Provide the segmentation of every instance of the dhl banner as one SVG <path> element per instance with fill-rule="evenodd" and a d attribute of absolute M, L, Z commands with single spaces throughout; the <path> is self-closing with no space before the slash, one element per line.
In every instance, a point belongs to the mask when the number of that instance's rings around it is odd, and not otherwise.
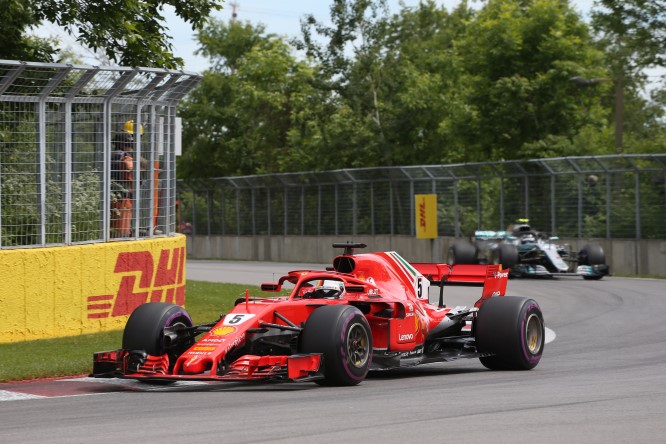
<path fill-rule="evenodd" d="M 133 309 L 144 302 L 159 301 L 185 305 L 185 236 L 179 235 L 174 237 L 135 241 L 49 248 L 8 250 L 0 251 L 0 343 L 66 336 L 122 329 Z"/>
<path fill-rule="evenodd" d="M 416 237 L 419 239 L 432 239 L 437 238 L 437 194 L 415 194 L 415 203 Z"/>

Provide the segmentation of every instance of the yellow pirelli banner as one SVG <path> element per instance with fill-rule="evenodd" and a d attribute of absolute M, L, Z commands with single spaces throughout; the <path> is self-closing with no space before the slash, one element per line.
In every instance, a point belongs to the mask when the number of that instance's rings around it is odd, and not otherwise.
<path fill-rule="evenodd" d="M 84 334 L 123 328 L 131 312 L 140 304 L 151 301 L 160 301 L 185 305 L 185 235 L 172 237 L 137 241 L 116 242 L 88 245 L 0 251 L 0 343 Z"/>
<path fill-rule="evenodd" d="M 437 194 L 415 194 L 415 210 L 416 232 L 416 237 L 419 239 L 432 239 L 437 238 L 438 234 L 437 229 Z"/>

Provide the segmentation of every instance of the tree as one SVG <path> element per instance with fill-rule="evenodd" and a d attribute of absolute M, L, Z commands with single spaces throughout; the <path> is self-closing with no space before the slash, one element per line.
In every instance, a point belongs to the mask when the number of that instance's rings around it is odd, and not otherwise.
<path fill-rule="evenodd" d="M 666 0 L 596 0 L 592 14 L 593 24 L 596 30 L 601 33 L 602 39 L 613 56 L 618 58 L 629 71 L 650 66 L 666 66 Z"/>
<path fill-rule="evenodd" d="M 587 126 L 602 128 L 606 125 L 608 110 L 600 101 L 607 86 L 581 91 L 570 80 L 573 76 L 603 77 L 603 55 L 595 47 L 587 26 L 566 2 L 547 0 L 491 0 L 476 13 L 463 1 L 451 13 L 431 1 L 425 1 L 413 8 L 405 8 L 392 18 L 377 13 L 383 2 L 337 0 L 331 8 L 332 27 L 323 26 L 311 17 L 303 22 L 303 41 L 301 45 L 321 68 L 325 78 L 316 86 L 333 91 L 330 99 L 343 114 L 328 114 L 319 126 L 325 133 L 334 134 L 347 145 L 337 148 L 335 139 L 322 137 L 335 145 L 341 163 L 351 158 L 344 154 L 351 150 L 368 166 L 480 161 L 498 158 L 517 158 L 568 155 L 578 152 L 577 133 Z M 320 35 L 319 41 L 312 36 L 313 31 Z"/>
<path fill-rule="evenodd" d="M 42 39 L 32 36 L 27 35 L 25 31 L 38 25 L 39 21 L 35 16 L 30 8 L 28 0 L 0 0 L 0 8 L 3 12 L 3 16 L 0 20 L 0 33 L 3 37 L 3 43 L 0 47 L 0 59 L 10 60 L 11 59 L 51 62 L 56 51 L 55 46 L 56 42 L 48 39 Z"/>
<path fill-rule="evenodd" d="M 448 163 L 464 161 L 468 155 L 457 134 L 457 124 L 468 119 L 461 81 L 464 71 L 460 57 L 455 48 L 455 42 L 462 38 L 467 23 L 473 19 L 473 12 L 464 1 L 449 14 L 446 9 L 437 6 L 434 1 L 424 1 L 414 8 L 402 10 L 400 14 L 392 17 L 386 25 L 383 41 L 383 58 L 380 72 L 384 72 L 381 96 L 383 103 L 384 124 L 388 150 L 395 165 Z"/>
<path fill-rule="evenodd" d="M 187 148 L 178 165 L 179 175 L 184 178 L 242 175 L 281 171 L 293 167 L 294 156 L 299 157 L 299 167 L 315 162 L 316 156 L 311 158 L 302 149 L 291 145 L 292 134 L 305 120 L 304 106 L 311 103 L 313 72 L 308 65 L 295 59 L 287 42 L 274 35 L 265 33 L 264 27 L 232 22 L 211 21 L 200 33 L 201 52 L 210 58 L 213 66 L 205 75 L 199 87 L 182 103 L 180 114 L 184 120 L 184 144 Z"/>
<path fill-rule="evenodd" d="M 319 125 L 323 138 L 333 144 L 336 155 L 335 167 L 340 168 L 347 161 L 358 159 L 358 146 L 364 146 L 365 163 L 391 165 L 393 160 L 387 145 L 382 116 L 383 110 L 381 92 L 385 77 L 381 70 L 381 59 L 383 28 L 388 9 L 385 0 L 333 0 L 330 10 L 331 26 L 326 26 L 310 15 L 301 22 L 302 40 L 293 42 L 297 49 L 304 50 L 318 67 L 319 75 L 315 86 L 323 92 L 329 92 L 329 99 L 340 113 L 330 120 L 328 115 L 321 116 L 334 125 L 323 122 Z"/>
<path fill-rule="evenodd" d="M 571 78 L 606 79 L 609 75 L 603 52 L 597 47 L 588 26 L 567 2 L 556 0 L 489 0 L 480 10 L 471 9 L 464 0 L 451 13 L 432 0 L 423 1 L 392 16 L 386 14 L 384 1 L 356 0 L 333 0 L 330 27 L 309 16 L 302 21 L 303 38 L 291 44 L 307 54 L 306 60 L 298 60 L 284 40 L 266 34 L 262 26 L 216 23 L 200 31 L 201 52 L 211 58 L 212 69 L 206 73 L 200 89 L 186 102 L 181 115 L 186 118 L 185 154 L 179 164 L 182 177 L 322 170 L 361 167 L 485 161 L 609 153 L 612 149 L 611 103 L 606 101 L 613 85 L 604 81 L 582 89 Z M 658 127 L 658 108 L 634 99 L 630 102 L 635 120 L 650 125 L 635 133 L 638 138 Z"/>
<path fill-rule="evenodd" d="M 175 8 L 175 13 L 195 30 L 202 24 L 212 11 L 220 9 L 222 0 L 85 0 L 0 0 L 0 4 L 5 3 L 3 11 L 10 11 L 0 21 L 3 38 L 10 35 L 10 46 L 5 43 L 3 54 L 5 58 L 32 61 L 51 61 L 56 52 L 53 46 L 39 39 L 27 37 L 25 31 L 45 21 L 53 22 L 76 37 L 77 41 L 95 50 L 102 49 L 110 60 L 126 66 L 146 66 L 176 68 L 183 65 L 183 60 L 172 55 L 172 47 L 162 13 L 165 6 L 169 5 Z"/>
<path fill-rule="evenodd" d="M 666 67 L 666 0 L 597 0 L 592 15 L 593 26 L 600 35 L 600 42 L 604 48 L 609 62 L 615 87 L 615 148 L 618 153 L 624 150 L 623 134 L 626 126 L 625 117 L 633 118 L 634 114 L 625 112 L 625 100 L 627 93 L 640 101 L 638 93 L 645 83 L 645 77 L 641 74 L 644 68 L 657 66 Z"/>
<path fill-rule="evenodd" d="M 470 118 L 459 126 L 468 149 L 476 154 L 474 160 L 529 158 L 592 153 L 581 152 L 572 143 L 579 131 L 587 125 L 605 125 L 605 118 L 600 103 L 601 89 L 590 89 L 581 94 L 569 79 L 584 73 L 586 77 L 604 78 L 602 54 L 595 49 L 587 26 L 566 2 L 550 0 L 490 0 L 466 28 L 465 37 L 456 45 L 466 71 L 464 90 L 468 93 L 466 101 L 471 108 Z"/>

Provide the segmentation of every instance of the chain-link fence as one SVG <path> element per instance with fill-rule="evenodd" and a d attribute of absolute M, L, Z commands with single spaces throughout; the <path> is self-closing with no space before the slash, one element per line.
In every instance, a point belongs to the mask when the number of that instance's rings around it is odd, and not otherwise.
<path fill-rule="evenodd" d="M 465 164 L 375 168 L 219 178 L 178 183 L 180 221 L 183 232 L 205 235 L 412 235 L 415 231 L 414 194 L 436 194 L 438 203 L 438 232 L 440 236 L 466 236 L 478 229 L 502 229 L 519 218 L 529 218 L 535 229 L 564 237 L 595 238 L 666 239 L 666 154 L 577 157 Z"/>
<path fill-rule="evenodd" d="M 0 223 L 1 233 L 0 248 L 58 245 L 105 241 L 115 238 L 136 238 L 175 233 L 176 229 L 175 196 L 175 151 L 179 143 L 179 132 L 175 106 L 200 79 L 197 75 L 176 71 L 143 68 L 97 67 L 31 63 L 0 60 Z"/>

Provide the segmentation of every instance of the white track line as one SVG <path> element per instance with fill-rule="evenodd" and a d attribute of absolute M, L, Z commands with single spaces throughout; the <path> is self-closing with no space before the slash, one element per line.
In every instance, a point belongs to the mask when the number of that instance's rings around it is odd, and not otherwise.
<path fill-rule="evenodd" d="M 0 390 L 0 402 L 5 401 L 11 401 L 31 399 L 38 399 L 47 398 L 44 396 L 42 396 L 22 393 L 3 390 Z"/>
<path fill-rule="evenodd" d="M 551 342 L 555 340 L 556 336 L 556 333 L 552 330 L 546 327 L 545 328 L 545 342 L 546 344 Z"/>

